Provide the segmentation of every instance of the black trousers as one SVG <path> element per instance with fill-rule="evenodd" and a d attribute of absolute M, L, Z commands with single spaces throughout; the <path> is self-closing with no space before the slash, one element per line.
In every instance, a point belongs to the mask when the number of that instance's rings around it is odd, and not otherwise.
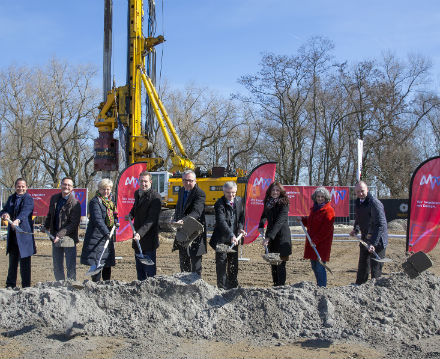
<path fill-rule="evenodd" d="M 379 278 L 382 274 L 383 263 L 380 263 L 372 259 L 376 257 L 373 254 L 369 253 L 367 249 L 362 245 L 360 245 L 360 250 L 356 283 L 359 285 L 365 283 L 368 279 L 370 271 L 371 273 L 371 278 Z M 381 258 L 385 257 L 386 248 L 376 252 Z"/>
<path fill-rule="evenodd" d="M 111 278 L 111 266 L 107 266 L 109 267 L 104 267 L 101 272 L 91 276 L 91 278 L 93 282 L 97 282 L 101 280 L 101 276 L 102 276 L 102 280 L 110 280 Z"/>
<path fill-rule="evenodd" d="M 179 248 L 179 256 L 180 266 L 181 272 L 194 272 L 201 276 L 202 268 L 202 256 L 192 255 L 193 254 L 188 255 L 187 250 L 188 249 Z"/>
<path fill-rule="evenodd" d="M 281 264 L 277 265 L 271 265 L 271 269 L 274 286 L 281 286 L 285 285 L 286 279 L 286 263 L 284 260 Z"/>
<path fill-rule="evenodd" d="M 235 288 L 238 286 L 238 282 L 237 278 L 238 274 L 238 252 L 236 251 L 233 253 L 224 253 L 216 252 L 216 262 L 217 284 L 218 288 L 226 289 Z"/>
<path fill-rule="evenodd" d="M 25 258 L 21 258 L 18 249 L 9 251 L 9 265 L 7 277 L 6 282 L 6 287 L 12 287 L 12 288 L 16 287 L 18 267 L 20 263 L 20 272 L 22 284 L 22 288 L 30 287 L 31 283 L 31 256 Z"/>

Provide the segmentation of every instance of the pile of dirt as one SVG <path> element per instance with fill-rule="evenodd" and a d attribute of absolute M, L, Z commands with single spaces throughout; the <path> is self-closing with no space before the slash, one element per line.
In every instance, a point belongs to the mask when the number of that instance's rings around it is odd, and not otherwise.
<path fill-rule="evenodd" d="M 217 289 L 193 274 L 178 274 L 171 276 L 158 276 L 142 282 L 136 281 L 129 283 L 111 281 L 98 284 L 87 281 L 82 285 L 66 282 L 47 282 L 22 290 L 0 289 L 0 328 L 17 332 L 27 327 L 42 328 L 47 332 L 62 334 L 68 336 L 84 335 L 91 336 L 120 336 L 132 338 L 148 338 L 152 335 L 163 336 L 171 334 L 176 337 L 213 339 L 229 341 L 233 332 L 233 341 L 253 339 L 293 340 L 300 338 L 317 338 L 329 340 L 343 339 L 374 344 L 426 338 L 440 333 L 440 278 L 428 273 L 411 280 L 405 275 L 400 273 L 369 282 L 363 286 L 350 285 L 337 288 L 319 288 L 308 281 L 277 288 L 239 288 L 227 291 Z"/>
<path fill-rule="evenodd" d="M 395 233 L 397 233 L 406 232 L 407 228 L 407 220 L 405 219 L 395 219 L 395 220 L 388 222 L 387 227 L 388 227 L 388 231 Z"/>

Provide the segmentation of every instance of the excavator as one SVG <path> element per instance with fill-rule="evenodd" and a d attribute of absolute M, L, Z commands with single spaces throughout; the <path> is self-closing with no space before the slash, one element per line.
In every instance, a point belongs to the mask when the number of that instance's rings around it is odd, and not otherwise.
<path fill-rule="evenodd" d="M 111 84 L 112 12 L 112 0 L 104 0 L 104 25 L 103 78 L 104 100 L 99 107 L 100 112 L 94 124 L 100 135 L 94 142 L 94 171 L 119 171 L 119 147 L 122 149 L 125 167 L 138 162 L 144 162 L 148 171 L 153 174 L 153 185 L 163 197 L 164 207 L 174 208 L 177 202 L 177 195 L 181 182 L 181 173 L 188 169 L 196 171 L 198 185 L 206 192 L 206 207 L 213 206 L 217 199 L 223 195 L 222 186 L 227 181 L 236 181 L 238 186 L 238 195 L 244 196 L 246 178 L 243 170 L 231 170 L 228 157 L 228 168 L 216 167 L 203 174 L 189 158 L 154 85 L 155 71 L 155 47 L 165 41 L 162 35 L 154 36 L 155 8 L 155 0 L 148 0 L 148 36 L 144 38 L 143 31 L 144 13 L 142 0 L 128 0 L 127 41 L 127 83 L 119 88 Z M 166 161 L 162 158 L 153 156 L 153 121 L 157 121 L 165 140 L 172 166 L 168 169 L 164 169 Z M 147 96 L 143 107 L 142 85 Z M 114 138 L 114 133 L 118 129 L 119 140 Z"/>

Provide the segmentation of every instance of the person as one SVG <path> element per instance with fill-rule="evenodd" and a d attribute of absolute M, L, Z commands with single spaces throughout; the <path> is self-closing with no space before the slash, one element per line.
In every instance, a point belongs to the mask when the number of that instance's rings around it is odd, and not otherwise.
<path fill-rule="evenodd" d="M 15 193 L 9 196 L 6 203 L 0 212 L 0 215 L 3 220 L 11 220 L 13 223 L 8 226 L 6 254 L 9 254 L 9 264 L 6 285 L 7 288 L 16 288 L 18 266 L 20 263 L 20 273 L 23 288 L 31 286 L 31 256 L 36 253 L 36 247 L 33 232 L 33 224 L 32 215 L 34 207 L 34 201 L 31 195 L 27 193 L 27 182 L 22 178 L 18 178 L 15 182 Z"/>
<path fill-rule="evenodd" d="M 232 253 L 216 252 L 216 263 L 217 286 L 223 289 L 238 288 L 238 252 L 236 247 L 239 243 L 237 236 L 241 234 L 245 235 L 244 226 L 244 208 L 240 197 L 236 197 L 237 189 L 237 184 L 232 181 L 228 181 L 223 186 L 223 196 L 217 200 L 214 206 L 215 212 L 215 227 L 209 243 L 212 248 L 216 249 L 217 244 L 235 245 Z"/>
<path fill-rule="evenodd" d="M 141 263 L 135 254 L 135 259 L 137 275 L 137 280 L 144 280 L 148 277 L 152 277 L 156 275 L 156 251 L 159 246 L 159 217 L 161 209 L 161 198 L 159 193 L 152 189 L 152 177 L 149 172 L 144 171 L 139 174 L 139 189 L 135 191 L 134 197 L 135 201 L 129 215 L 134 221 L 134 227 L 136 232 L 132 242 L 132 246 L 136 254 L 140 254 L 135 239 L 139 240 L 143 255 L 147 255 L 154 263 L 154 265 L 146 265 Z"/>
<path fill-rule="evenodd" d="M 52 245 L 52 250 L 53 268 L 55 280 L 65 280 L 64 261 L 65 256 L 67 274 L 67 278 L 71 280 L 76 280 L 76 246 L 78 242 L 78 231 L 81 215 L 81 205 L 72 192 L 73 190 L 73 179 L 69 177 L 64 177 L 61 182 L 61 192 L 52 196 L 50 200 L 48 213 L 45 220 L 44 227 L 54 238 Z M 74 242 L 72 247 L 62 247 L 57 245 L 64 236 L 70 237 Z"/>
<path fill-rule="evenodd" d="M 174 217 L 174 221 L 179 224 L 183 224 L 183 217 L 190 216 L 199 221 L 204 226 L 204 230 L 191 244 L 188 248 L 184 248 L 174 239 L 173 250 L 179 250 L 179 259 L 181 272 L 194 272 L 201 276 L 202 268 L 202 255 L 207 252 L 206 228 L 205 223 L 205 202 L 206 196 L 203 190 L 199 188 L 196 182 L 196 176 L 193 170 L 187 170 L 183 172 L 182 179 L 183 186 L 179 190 Z"/>
<path fill-rule="evenodd" d="M 89 221 L 85 235 L 80 262 L 85 265 L 92 266 L 98 264 L 99 257 L 104 253 L 101 260 L 104 265 L 103 271 L 92 276 L 92 281 L 96 282 L 100 280 L 102 275 L 103 280 L 111 280 L 111 267 L 115 265 L 115 251 L 113 238 L 109 238 L 112 227 L 117 225 L 117 215 L 116 208 L 111 195 L 113 183 L 110 179 L 102 179 L 98 184 L 98 190 L 96 194 L 89 204 Z M 108 246 L 104 252 L 103 251 L 106 239 L 110 239 Z"/>
<path fill-rule="evenodd" d="M 354 227 L 350 234 L 352 236 L 356 236 L 360 231 L 362 240 L 368 244 L 368 250 L 364 245 L 360 244 L 360 250 L 356 283 L 359 286 L 368 280 L 369 272 L 371 272 L 371 278 L 377 278 L 381 277 L 383 264 L 373 260 L 372 252 L 376 252 L 381 257 L 385 256 L 386 249 L 388 242 L 387 223 L 383 205 L 379 200 L 371 195 L 365 182 L 361 181 L 355 185 L 355 191 L 357 198 L 355 202 L 355 220 Z"/>
<path fill-rule="evenodd" d="M 321 258 L 322 262 L 326 263 L 330 260 L 330 255 L 334 229 L 335 212 L 330 203 L 331 201 L 331 196 L 328 190 L 324 187 L 317 187 L 312 195 L 313 205 L 310 210 L 309 216 L 302 217 L 301 220 L 305 227 L 307 227 L 307 231 L 315 247 Z M 326 287 L 327 283 L 327 275 L 325 267 L 321 265 L 315 252 L 307 239 L 306 238 L 304 252 L 304 259 L 310 259 L 312 269 L 315 275 L 318 287 Z"/>
<path fill-rule="evenodd" d="M 263 212 L 260 219 L 259 226 L 259 231 L 263 236 L 265 223 L 267 219 L 267 229 L 264 236 L 263 246 L 268 246 L 269 253 L 279 253 L 282 261 L 280 265 L 271 265 L 271 269 L 274 286 L 281 286 L 285 284 L 286 278 L 286 262 L 292 252 L 291 238 L 290 229 L 288 223 L 289 201 L 288 197 L 284 188 L 279 182 L 273 182 L 268 188 L 263 202 L 264 206 Z"/>

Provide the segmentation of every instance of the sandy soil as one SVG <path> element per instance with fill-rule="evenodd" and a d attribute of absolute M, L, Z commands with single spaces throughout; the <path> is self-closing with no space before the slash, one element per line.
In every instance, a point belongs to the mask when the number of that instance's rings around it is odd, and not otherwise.
<path fill-rule="evenodd" d="M 80 332 L 79 335 L 55 334 L 34 326 L 14 330 L 0 329 L 0 358 L 33 358 L 37 357 L 56 358 L 138 358 L 145 357 L 168 358 L 338 358 L 423 357 L 440 358 L 439 331 L 428 338 L 424 337 L 417 338 L 410 344 L 414 347 L 406 352 L 401 348 L 396 348 L 394 357 L 391 345 L 384 344 L 372 345 L 354 338 L 343 340 L 329 340 L 314 336 L 293 339 L 268 335 L 267 339 L 256 341 L 251 337 L 235 340 L 233 331 L 230 340 L 204 339 L 195 336 L 182 336 L 171 333 L 164 335 L 153 336 L 146 342 L 135 337 L 117 335 L 111 336 L 90 336 Z M 356 273 L 358 254 L 358 244 L 351 242 L 334 242 L 329 266 L 335 275 L 328 275 L 329 288 L 346 286 L 354 282 Z M 270 268 L 262 258 L 263 251 L 260 242 L 245 246 L 243 256 L 251 260 L 240 262 L 239 275 L 239 282 L 242 287 L 258 287 L 267 288 L 271 286 Z M 293 254 L 287 265 L 287 285 L 308 281 L 314 283 L 314 278 L 309 262 L 302 259 L 304 243 L 293 241 Z M 52 281 L 51 244 L 46 240 L 37 240 L 37 253 L 32 260 L 32 283 Z M 112 273 L 112 279 L 129 283 L 136 279 L 133 251 L 129 242 L 116 243 L 116 253 L 120 258 Z M 178 254 L 171 251 L 172 240 L 163 236 L 157 256 L 158 275 L 171 275 L 178 272 Z M 401 271 L 401 264 L 405 259 L 405 240 L 391 238 L 387 254 L 394 262 L 384 266 L 384 276 L 390 276 Z M 212 285 L 216 284 L 214 254 L 210 248 L 203 260 L 203 280 Z M 5 255 L 5 241 L 0 241 L 0 280 L 5 281 L 8 259 Z M 440 247 L 429 254 L 434 263 L 430 273 L 440 276 Z M 79 283 L 84 283 L 87 267 L 79 265 L 77 269 L 77 278 Z M 79 245 L 78 254 L 82 251 Z M 430 351 L 424 352 L 429 347 Z"/>

